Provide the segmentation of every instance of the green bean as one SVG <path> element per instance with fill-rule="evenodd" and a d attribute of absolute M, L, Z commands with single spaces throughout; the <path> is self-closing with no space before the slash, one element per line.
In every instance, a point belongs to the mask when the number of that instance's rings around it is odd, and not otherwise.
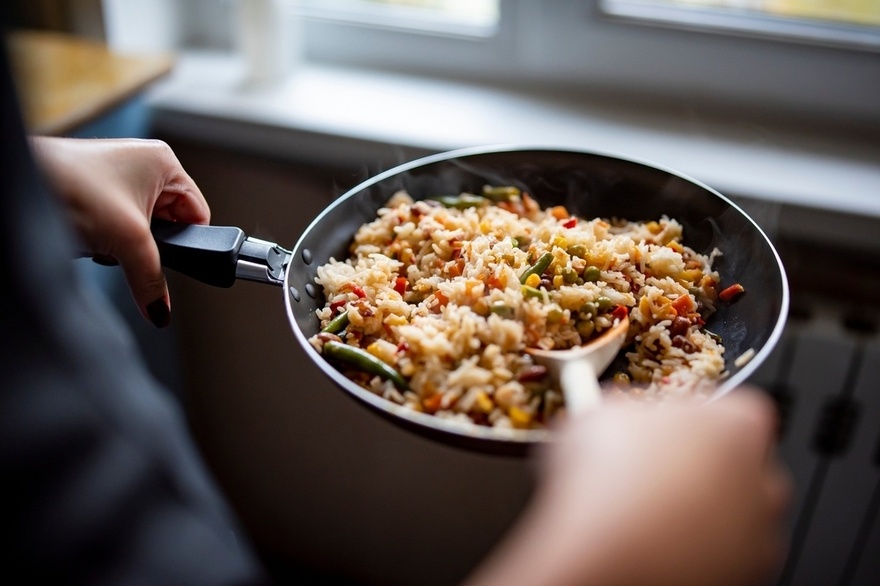
<path fill-rule="evenodd" d="M 521 285 L 521 292 L 524 298 L 538 298 L 543 299 L 545 294 L 539 289 L 525 285 Z"/>
<path fill-rule="evenodd" d="M 324 343 L 322 353 L 329 358 L 337 360 L 366 373 L 378 376 L 386 380 L 390 380 L 398 390 L 403 391 L 409 390 L 409 385 L 403 376 L 396 370 L 384 362 L 360 348 L 348 345 L 341 342 L 329 341 Z"/>
<path fill-rule="evenodd" d="M 549 266 L 553 259 L 553 256 L 551 252 L 545 252 L 536 262 L 536 263 L 526 270 L 520 277 L 521 284 L 524 284 L 530 275 L 535 274 L 540 277 Z"/>
<path fill-rule="evenodd" d="M 499 302 L 495 302 L 490 308 L 491 313 L 495 314 L 502 318 L 507 319 L 512 319 L 515 315 L 515 310 L 511 307 Z"/>
<path fill-rule="evenodd" d="M 331 320 L 322 330 L 322 332 L 336 334 L 345 329 L 349 323 L 348 311 L 344 311 Z"/>
<path fill-rule="evenodd" d="M 722 337 L 718 334 L 711 331 L 707 329 L 704 329 L 703 332 L 709 337 L 717 343 L 722 343 Z"/>
<path fill-rule="evenodd" d="M 521 190 L 514 186 L 491 186 L 487 185 L 483 187 L 482 194 L 485 197 L 495 202 L 507 201 L 511 201 L 515 198 L 521 195 Z"/>
<path fill-rule="evenodd" d="M 468 208 L 481 207 L 488 204 L 489 200 L 483 197 L 465 193 L 458 196 L 439 196 L 433 199 L 445 207 L 463 210 Z"/>

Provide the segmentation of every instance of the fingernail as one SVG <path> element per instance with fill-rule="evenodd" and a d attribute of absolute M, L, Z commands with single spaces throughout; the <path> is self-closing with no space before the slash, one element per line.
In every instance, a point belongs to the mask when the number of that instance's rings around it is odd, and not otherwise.
<path fill-rule="evenodd" d="M 170 323 L 170 309 L 164 297 L 156 300 L 147 306 L 147 312 L 153 324 L 158 328 L 162 328 L 167 327 Z"/>

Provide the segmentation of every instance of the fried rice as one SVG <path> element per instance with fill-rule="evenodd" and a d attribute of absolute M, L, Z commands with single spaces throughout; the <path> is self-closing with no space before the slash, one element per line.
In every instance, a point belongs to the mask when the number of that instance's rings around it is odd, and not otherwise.
<path fill-rule="evenodd" d="M 316 283 L 323 288 L 327 304 L 317 312 L 324 330 L 309 341 L 352 380 L 388 400 L 430 414 L 491 427 L 544 428 L 564 407 L 564 396 L 547 370 L 526 353 L 525 348 L 562 349 L 585 344 L 628 314 L 631 324 L 623 351 L 611 368 L 612 393 L 654 401 L 670 395 L 704 395 L 725 373 L 723 344 L 705 328 L 705 320 L 716 310 L 720 278 L 712 266 L 720 251 L 700 254 L 683 244 L 682 224 L 665 216 L 644 223 L 612 218 L 578 219 L 562 205 L 543 209 L 529 195 L 511 187 L 486 187 L 480 195 L 462 194 L 415 201 L 405 192 L 396 193 L 355 235 L 347 259 L 331 259 L 317 270 Z"/>

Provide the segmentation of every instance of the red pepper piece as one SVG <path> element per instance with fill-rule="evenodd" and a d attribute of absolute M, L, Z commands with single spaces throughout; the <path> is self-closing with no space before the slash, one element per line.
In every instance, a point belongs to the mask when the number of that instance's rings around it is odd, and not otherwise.
<path fill-rule="evenodd" d="M 392 288 L 402 296 L 405 294 L 407 285 L 408 283 L 406 278 L 402 277 L 398 277 L 395 281 L 394 287 Z"/>

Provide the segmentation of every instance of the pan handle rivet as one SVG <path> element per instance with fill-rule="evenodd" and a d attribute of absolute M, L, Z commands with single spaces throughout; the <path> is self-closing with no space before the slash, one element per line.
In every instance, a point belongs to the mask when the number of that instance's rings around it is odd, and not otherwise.
<path fill-rule="evenodd" d="M 295 301 L 299 302 L 301 299 L 300 293 L 299 292 L 296 288 L 291 286 L 290 288 L 289 286 L 289 292 L 291 296 Z"/>
<path fill-rule="evenodd" d="M 302 258 L 304 262 L 308 265 L 312 264 L 313 259 L 312 252 L 308 249 L 303 249 L 302 254 Z"/>
<path fill-rule="evenodd" d="M 315 288 L 313 284 L 309 283 L 305 286 L 305 291 L 310 297 L 314 299 L 316 297 L 317 293 Z"/>

